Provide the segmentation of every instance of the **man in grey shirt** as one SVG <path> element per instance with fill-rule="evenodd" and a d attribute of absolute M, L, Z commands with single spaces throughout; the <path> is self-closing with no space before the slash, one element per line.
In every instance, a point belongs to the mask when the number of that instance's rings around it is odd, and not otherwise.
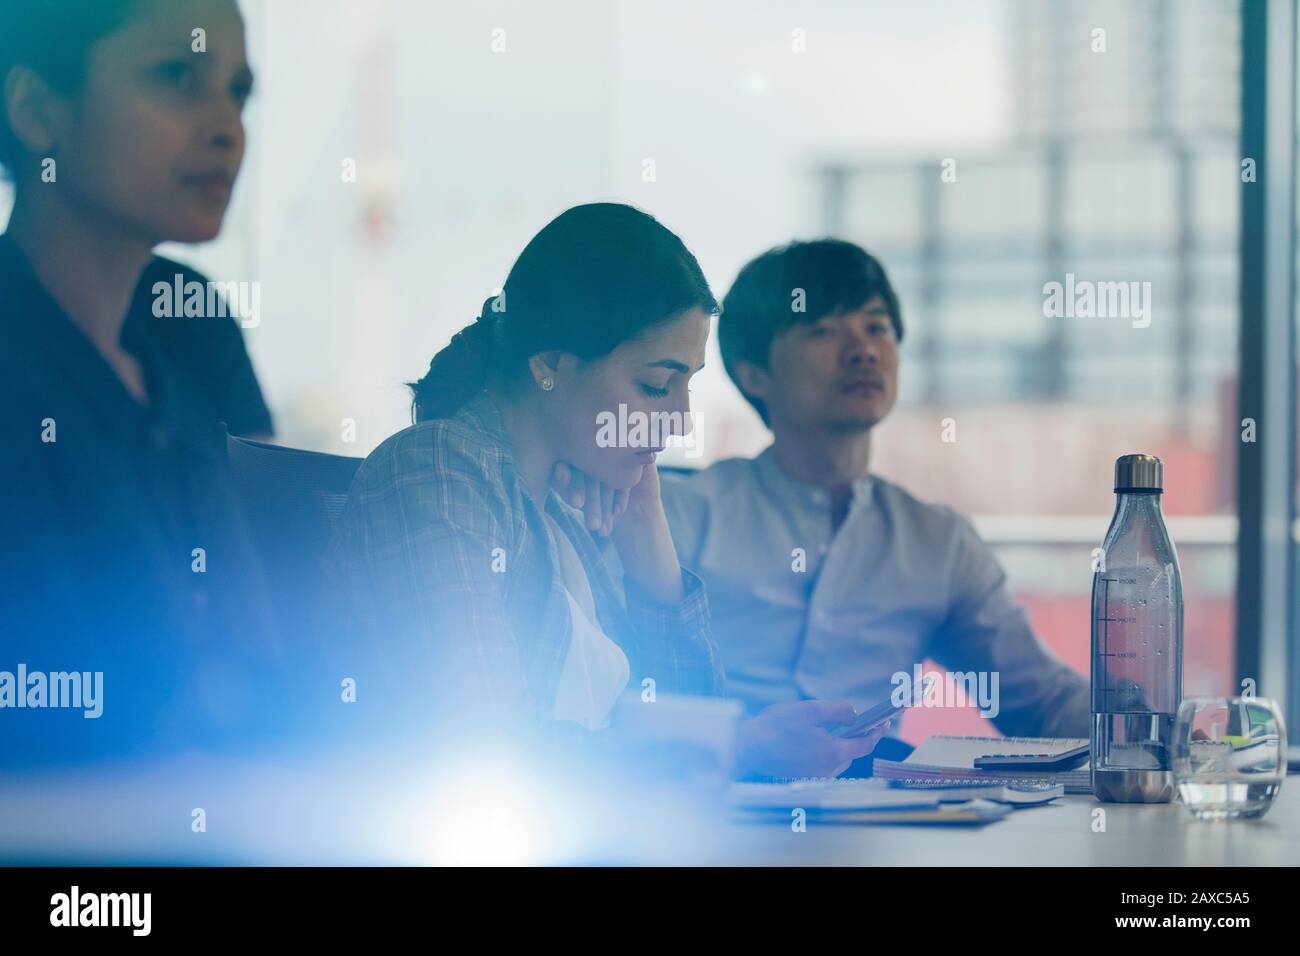
<path fill-rule="evenodd" d="M 999 561 L 968 520 L 948 507 L 921 502 L 899 486 L 869 472 L 871 432 L 895 403 L 902 326 L 897 298 L 877 260 L 851 243 L 824 239 L 771 250 L 745 266 L 724 301 L 718 331 L 724 364 L 733 381 L 770 427 L 774 443 L 755 459 L 728 459 L 691 475 L 664 475 L 663 498 L 681 561 L 705 579 L 729 690 L 753 711 L 774 703 L 807 698 L 849 699 L 861 710 L 909 684 L 922 661 L 933 658 L 978 699 L 970 701 L 1006 735 L 1087 737 L 1089 728 L 1088 682 L 1051 653 L 1036 637 L 1023 610 L 1014 603 Z"/>

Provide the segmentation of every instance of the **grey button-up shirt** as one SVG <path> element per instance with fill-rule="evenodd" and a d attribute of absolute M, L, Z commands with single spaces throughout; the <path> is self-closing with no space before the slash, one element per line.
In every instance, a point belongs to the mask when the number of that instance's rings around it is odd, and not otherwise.
<path fill-rule="evenodd" d="M 953 674 L 997 674 L 995 725 L 1003 734 L 1086 737 L 1089 731 L 1088 682 L 1048 650 L 1034 634 L 1024 611 L 1012 600 L 1001 564 L 967 519 L 946 507 L 923 503 L 898 486 L 874 475 L 855 482 L 850 512 L 833 534 L 830 495 L 783 474 L 770 447 L 756 459 L 729 459 L 690 475 L 664 475 L 663 498 L 681 561 L 705 579 L 713 612 L 713 629 L 730 690 L 752 711 L 776 702 L 804 698 L 844 698 L 860 709 L 890 695 L 895 673 L 915 674 L 914 668 L 928 657 Z"/>

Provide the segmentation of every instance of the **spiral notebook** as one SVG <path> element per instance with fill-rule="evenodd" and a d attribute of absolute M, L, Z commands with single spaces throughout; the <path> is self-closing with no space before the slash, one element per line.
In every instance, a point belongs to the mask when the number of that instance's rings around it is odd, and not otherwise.
<path fill-rule="evenodd" d="M 904 808 L 934 808 L 943 803 L 983 800 L 1015 806 L 1032 806 L 1049 802 L 1063 793 L 1061 785 L 1044 785 L 1028 788 L 997 782 L 979 786 L 934 788 L 919 790 L 889 786 L 884 780 L 853 778 L 804 778 L 781 782 L 740 782 L 732 784 L 730 798 L 733 807 L 749 810 L 786 810 L 798 807 L 811 811 L 826 812 L 894 810 Z"/>
<path fill-rule="evenodd" d="M 975 769 L 974 762 L 978 757 L 1025 753 L 1059 754 L 1089 743 L 1085 738 L 1059 738 L 1013 737 L 996 738 L 935 735 L 922 742 L 904 761 L 877 759 L 873 762 L 873 776 L 890 782 L 893 786 L 905 788 L 927 788 L 961 786 L 976 786 L 1000 782 L 1014 783 L 1045 782 L 1062 784 L 1066 794 L 1092 792 L 1089 765 L 1085 762 L 1082 766 L 1068 771 L 1027 774 L 1022 772 Z"/>

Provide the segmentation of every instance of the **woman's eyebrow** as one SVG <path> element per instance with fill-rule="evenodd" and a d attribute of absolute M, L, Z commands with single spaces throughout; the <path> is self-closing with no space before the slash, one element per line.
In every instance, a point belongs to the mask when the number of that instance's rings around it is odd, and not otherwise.
<path fill-rule="evenodd" d="M 679 361 L 669 359 L 665 359 L 654 362 L 646 363 L 648 367 L 661 367 L 668 368 L 683 374 L 691 374 L 691 370 L 689 366 Z M 699 368 L 703 369 L 703 362 Z"/>

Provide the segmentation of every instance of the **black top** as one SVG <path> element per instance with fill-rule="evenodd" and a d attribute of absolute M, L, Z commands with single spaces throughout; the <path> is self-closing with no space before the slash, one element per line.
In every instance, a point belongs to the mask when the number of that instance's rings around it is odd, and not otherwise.
<path fill-rule="evenodd" d="M 155 315 L 155 285 L 161 282 L 174 289 L 178 275 L 182 289 L 189 282 L 207 283 L 207 277 L 188 266 L 156 255 L 142 275 L 135 291 L 131 314 L 140 319 L 145 331 L 174 366 L 186 372 L 232 434 L 243 436 L 269 435 L 273 433 L 273 423 L 247 352 L 239 323 L 227 312 L 216 315 L 162 317 Z"/>
<path fill-rule="evenodd" d="M 282 663 L 273 634 L 267 594 L 251 539 L 225 472 L 224 441 L 215 412 L 192 381 L 168 361 L 136 315 L 127 317 L 121 344 L 141 362 L 150 401 L 147 407 L 136 401 L 88 339 L 84 337 L 37 279 L 25 257 L 6 236 L 0 236 L 0 473 L 0 576 L 7 593 L 0 607 L 0 771 L 17 766 L 249 744 L 255 732 L 272 726 L 283 703 L 266 683 Z M 74 708 L 16 708 L 5 701 L 4 671 L 16 676 L 19 664 L 31 672 L 103 672 L 103 716 L 91 720 Z"/>

